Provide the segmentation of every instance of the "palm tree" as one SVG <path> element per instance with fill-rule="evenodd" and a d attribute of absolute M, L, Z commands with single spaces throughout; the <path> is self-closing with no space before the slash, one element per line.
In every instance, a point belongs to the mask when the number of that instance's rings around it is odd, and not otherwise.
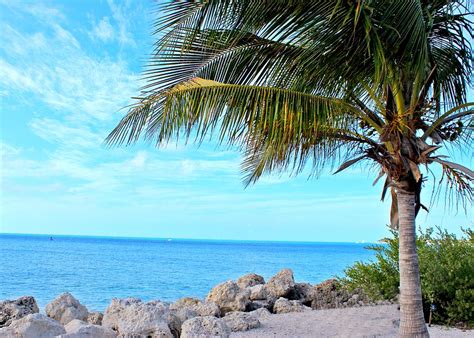
<path fill-rule="evenodd" d="M 465 96 L 471 85 L 472 58 L 470 42 L 473 32 L 468 5 L 462 1 L 430 0 L 202 0 L 197 1 L 169 1 L 159 7 L 159 17 L 156 23 L 156 47 L 144 77 L 148 82 L 136 102 L 107 139 L 108 144 L 132 144 L 142 135 L 157 146 L 182 137 L 200 142 L 207 136 L 214 135 L 220 144 L 236 146 L 244 153 L 243 168 L 246 183 L 253 183 L 264 173 L 286 170 L 299 173 L 306 165 L 316 174 L 326 167 L 342 163 L 336 173 L 362 160 L 379 169 L 376 181 L 384 177 L 382 200 L 389 190 L 392 199 L 391 224 L 400 230 L 400 337 L 428 337 L 423 314 L 417 254 L 415 244 L 415 218 L 420 208 L 425 208 L 420 201 L 420 190 L 428 176 L 423 169 L 434 163 L 441 166 L 446 197 L 460 197 L 455 203 L 472 203 L 474 174 L 470 169 L 447 160 L 446 155 L 436 155 L 443 145 L 472 146 L 473 111 Z"/>

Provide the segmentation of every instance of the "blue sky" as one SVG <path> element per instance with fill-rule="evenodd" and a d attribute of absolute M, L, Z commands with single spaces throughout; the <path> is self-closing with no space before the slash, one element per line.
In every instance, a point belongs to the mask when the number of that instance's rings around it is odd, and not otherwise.
<path fill-rule="evenodd" d="M 208 143 L 199 148 L 192 145 L 173 144 L 163 149 L 157 149 L 141 144 L 126 148 L 107 149 L 102 142 L 124 112 L 121 108 L 131 102 L 129 98 L 137 94 L 140 86 L 140 73 L 152 48 L 151 26 L 155 8 L 152 0 L 98 0 L 40 1 L 0 0 L 0 147 L 1 159 L 0 232 L 155 237 L 319 241 L 375 241 L 386 235 L 389 203 L 380 203 L 380 185 L 372 187 L 374 173 L 359 167 L 335 176 L 327 172 L 316 181 L 303 174 L 296 178 L 286 175 L 265 177 L 255 185 L 244 190 L 241 178 L 239 153 L 231 149 L 216 148 L 214 144 Z M 421 212 L 417 222 L 422 226 L 439 225 L 457 233 L 460 226 L 473 226 L 472 213 L 446 211 L 442 201 L 428 214 Z M 429 204 L 431 186 L 426 186 L 424 200 Z M 472 159 L 463 162 L 471 167 Z"/>

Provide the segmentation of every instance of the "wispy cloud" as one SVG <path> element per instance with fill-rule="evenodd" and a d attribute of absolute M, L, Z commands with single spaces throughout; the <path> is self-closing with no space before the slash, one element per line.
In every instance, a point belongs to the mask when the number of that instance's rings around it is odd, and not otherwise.
<path fill-rule="evenodd" d="M 109 17 L 103 17 L 99 22 L 98 24 L 94 26 L 90 35 L 93 39 L 98 39 L 104 42 L 109 42 L 113 40 L 115 36 L 115 32 L 113 26 L 111 25 Z"/>

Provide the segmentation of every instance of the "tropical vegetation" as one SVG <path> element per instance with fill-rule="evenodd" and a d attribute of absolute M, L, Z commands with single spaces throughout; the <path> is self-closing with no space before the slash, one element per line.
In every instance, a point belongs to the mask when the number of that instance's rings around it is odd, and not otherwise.
<path fill-rule="evenodd" d="M 420 229 L 416 244 L 419 257 L 423 304 L 425 319 L 429 320 L 431 311 L 432 323 L 454 325 L 472 328 L 474 327 L 474 271 L 474 231 L 464 228 L 461 238 L 440 228 L 429 228 L 424 231 Z M 387 300 L 396 298 L 398 294 L 399 279 L 398 260 L 399 256 L 398 252 L 399 243 L 398 232 L 391 230 L 392 237 L 383 239 L 381 244 L 371 245 L 366 248 L 375 252 L 375 260 L 371 262 L 358 262 L 345 270 L 345 276 L 341 278 L 342 284 L 350 289 L 361 288 L 372 300 Z"/>
<path fill-rule="evenodd" d="M 383 178 L 382 199 L 388 194 L 392 200 L 391 225 L 399 231 L 400 306 L 401 310 L 400 337 L 428 336 L 422 310 L 423 306 L 415 241 L 415 218 L 420 208 L 426 208 L 420 200 L 420 192 L 432 165 L 439 165 L 441 175 L 436 191 L 457 206 L 469 206 L 473 196 L 474 171 L 450 160 L 441 150 L 445 145 L 467 150 L 472 143 L 474 103 L 467 102 L 467 92 L 471 86 L 472 58 L 470 41 L 474 34 L 467 1 L 431 0 L 198 0 L 192 1 L 167 1 L 159 6 L 155 49 L 143 78 L 148 81 L 135 103 L 107 139 L 108 144 L 130 144 L 143 137 L 159 147 L 174 139 L 191 139 L 199 143 L 211 135 L 220 143 L 241 149 L 244 157 L 242 165 L 246 184 L 256 182 L 263 173 L 287 170 L 296 174 L 309 167 L 314 175 L 338 163 L 337 173 L 356 163 L 365 163 L 375 170 L 376 182 Z"/>

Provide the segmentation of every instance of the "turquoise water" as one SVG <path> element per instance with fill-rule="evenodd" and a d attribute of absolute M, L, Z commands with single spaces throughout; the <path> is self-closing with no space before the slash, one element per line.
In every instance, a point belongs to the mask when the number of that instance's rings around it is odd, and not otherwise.
<path fill-rule="evenodd" d="M 214 285 L 229 279 L 235 279 L 244 274 L 254 272 L 262 275 L 267 279 L 283 268 L 292 268 L 297 282 L 317 283 L 342 273 L 345 268 L 358 260 L 367 261 L 374 253 L 364 249 L 365 244 L 347 243 L 308 243 L 229 241 L 150 239 L 65 236 L 56 236 L 51 241 L 49 236 L 31 235 L 14 235 L 0 234 L 0 300 L 16 298 L 23 295 L 33 295 L 41 308 L 62 292 L 69 291 L 91 310 L 103 311 L 114 297 L 136 297 L 146 300 L 158 299 L 170 301 L 187 296 L 203 298 Z"/>

